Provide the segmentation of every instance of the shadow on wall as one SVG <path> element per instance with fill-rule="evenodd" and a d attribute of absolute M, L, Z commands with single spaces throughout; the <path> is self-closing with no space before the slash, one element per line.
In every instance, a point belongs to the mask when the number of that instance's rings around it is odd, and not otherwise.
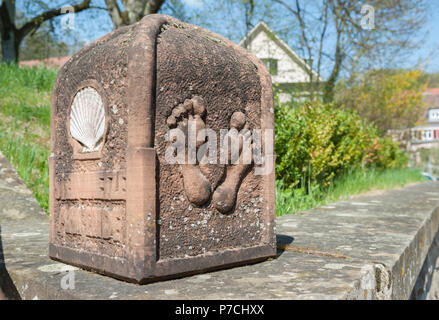
<path fill-rule="evenodd" d="M 439 232 L 436 234 L 428 253 L 422 268 L 415 285 L 410 296 L 410 300 L 424 300 L 439 299 L 439 268 L 438 264 L 439 260 Z"/>
<path fill-rule="evenodd" d="M 0 300 L 22 300 L 6 268 L 2 244 L 2 240 L 1 225 L 0 228 Z"/>

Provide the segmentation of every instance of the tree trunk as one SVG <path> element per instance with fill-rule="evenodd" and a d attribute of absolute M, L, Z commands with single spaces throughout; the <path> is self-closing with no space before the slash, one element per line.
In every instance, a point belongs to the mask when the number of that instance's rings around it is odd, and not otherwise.
<path fill-rule="evenodd" d="M 123 23 L 122 14 L 118 5 L 116 1 L 112 0 L 105 0 L 105 1 L 107 5 L 107 10 L 109 15 L 112 20 L 114 29 L 116 29 L 123 25 Z"/>
<path fill-rule="evenodd" d="M 105 0 L 107 6 L 107 10 L 111 18 L 113 23 L 114 29 L 124 26 L 130 25 L 138 21 L 146 15 L 150 14 L 157 13 L 160 9 L 165 0 L 127 0 L 123 1 L 124 6 L 124 10 L 123 12 L 118 4 L 117 0 Z"/>
<path fill-rule="evenodd" d="M 3 61 L 12 62 L 18 62 L 19 48 L 21 43 L 26 36 L 40 27 L 43 22 L 64 14 L 62 8 L 48 10 L 33 18 L 18 29 L 15 25 L 15 4 L 16 0 L 4 0 L 0 8 L 0 29 L 2 48 L 3 58 L 2 56 Z M 91 0 L 83 0 L 82 2 L 74 6 L 74 12 L 77 13 L 90 8 L 90 4 Z"/>
<path fill-rule="evenodd" d="M 143 15 L 152 14 L 154 14 L 158 12 L 165 1 L 166 0 L 149 0 L 145 7 L 145 9 L 143 13 Z"/>
<path fill-rule="evenodd" d="M 2 2 L 0 9 L 0 29 L 2 52 L 2 61 L 7 62 L 18 62 L 18 43 L 16 35 L 15 20 L 15 6 L 13 0 L 7 0 Z"/>
<path fill-rule="evenodd" d="M 341 50 L 337 47 L 336 52 L 335 63 L 333 69 L 329 78 L 324 87 L 324 94 L 323 99 L 325 103 L 327 103 L 332 102 L 334 98 L 334 94 L 335 84 L 339 75 L 341 66 L 342 66 L 342 55 L 338 52 Z"/>
<path fill-rule="evenodd" d="M 330 76 L 324 87 L 323 101 L 326 103 L 331 103 L 334 99 L 334 91 L 336 82 L 340 73 L 340 70 L 342 66 L 344 55 L 341 45 L 341 33 L 342 32 L 338 31 L 337 38 L 335 53 L 335 60 L 333 68 Z"/>
<path fill-rule="evenodd" d="M 15 34 L 13 30 L 8 30 L 10 31 L 5 31 L 5 37 L 2 36 L 1 47 L 2 45 L 2 61 L 7 62 L 17 62 L 18 60 L 18 52 L 16 43 L 15 39 Z"/>

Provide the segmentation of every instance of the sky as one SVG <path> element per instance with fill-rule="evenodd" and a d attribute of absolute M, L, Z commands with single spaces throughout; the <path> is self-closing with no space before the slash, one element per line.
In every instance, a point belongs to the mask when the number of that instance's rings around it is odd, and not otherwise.
<path fill-rule="evenodd" d="M 429 65 L 426 68 L 427 71 L 432 72 L 439 72 L 439 4 L 438 4 L 430 14 L 426 25 L 426 29 L 430 31 L 427 36 L 423 46 L 418 52 L 414 54 L 414 60 L 423 59 L 427 60 Z M 439 1 L 435 0 L 428 0 L 431 1 L 436 1 L 439 3 Z"/>
<path fill-rule="evenodd" d="M 427 72 L 439 72 L 439 0 L 427 0 L 435 4 L 428 14 L 427 21 L 423 32 L 419 34 L 419 39 L 423 39 L 421 47 L 413 51 L 401 67 L 410 69 L 418 66 Z M 73 44 L 78 42 L 89 43 L 111 31 L 113 27 L 110 17 L 106 11 L 94 9 L 82 12 L 75 15 L 74 26 L 76 27 L 71 31 L 58 28 L 57 32 L 60 39 L 70 44 Z M 185 5 L 185 10 L 189 14 L 205 5 L 206 1 L 200 0 L 182 0 Z M 226 37 L 231 37 L 231 30 L 224 29 L 221 24 L 213 20 L 210 28 Z M 17 8 L 26 11 L 25 6 L 28 6 L 29 0 L 17 0 Z M 92 4 L 95 6 L 105 7 L 105 0 L 92 0 Z M 62 0 L 56 1 L 51 1 L 53 7 L 56 3 L 63 4 L 67 2 Z M 59 24 L 64 17 L 59 17 L 53 22 Z M 165 8 L 163 13 L 168 14 L 172 14 L 169 10 Z M 217 14 L 215 19 L 221 19 Z M 235 37 L 234 41 L 240 41 Z M 198 20 L 194 19 L 195 23 Z"/>

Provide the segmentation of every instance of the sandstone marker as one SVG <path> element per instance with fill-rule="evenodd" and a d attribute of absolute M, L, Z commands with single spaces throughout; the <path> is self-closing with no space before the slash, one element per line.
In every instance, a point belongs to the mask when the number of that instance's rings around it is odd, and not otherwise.
<path fill-rule="evenodd" d="M 274 171 L 264 175 L 254 174 L 259 163 L 203 163 L 197 160 L 191 163 L 175 164 L 167 163 L 165 155 L 172 142 L 166 138 L 169 131 L 175 129 L 188 133 L 189 123 L 194 123 L 196 134 L 207 127 L 219 135 L 220 129 L 274 130 L 272 87 L 269 73 L 257 58 L 229 40 L 206 30 L 163 15 L 150 15 L 133 25 L 118 29 L 91 44 L 76 54 L 61 69 L 53 91 L 51 135 L 50 178 L 50 258 L 129 281 L 142 283 L 262 260 L 276 255 L 274 224 L 275 210 Z M 254 147 L 255 143 L 247 132 L 239 136 Z M 266 162 L 273 166 L 273 155 L 264 150 Z M 204 141 L 193 146 L 199 151 Z M 262 150 L 269 141 L 263 141 Z"/>

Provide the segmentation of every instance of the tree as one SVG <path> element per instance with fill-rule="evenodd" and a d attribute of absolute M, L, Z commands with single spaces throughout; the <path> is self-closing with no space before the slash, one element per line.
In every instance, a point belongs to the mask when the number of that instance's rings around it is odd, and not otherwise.
<path fill-rule="evenodd" d="M 437 73 L 427 73 L 423 74 L 422 79 L 421 77 L 421 82 L 430 88 L 435 88 L 439 87 L 439 72 L 435 72 Z"/>
<path fill-rule="evenodd" d="M 243 0 L 243 4 L 245 9 L 245 16 L 246 30 L 247 34 L 253 26 L 252 22 L 253 14 L 254 16 L 255 5 L 255 1 L 253 0 Z"/>
<path fill-rule="evenodd" d="M 238 42 L 256 25 L 258 21 L 264 20 L 267 23 L 271 23 L 275 24 L 277 20 L 273 19 L 272 0 L 205 0 L 201 5 L 189 7 L 187 18 L 187 22 L 201 26 L 219 34 L 233 41 Z"/>
<path fill-rule="evenodd" d="M 105 0 L 106 6 L 107 4 L 107 9 L 113 23 L 114 29 L 124 26 L 132 24 L 140 20 L 144 16 L 148 14 L 158 13 L 165 0 L 122 0 L 123 10 L 118 4 L 117 0 Z"/>
<path fill-rule="evenodd" d="M 290 14 L 300 26 L 292 36 L 299 39 L 299 44 L 292 45 L 305 53 L 306 59 L 320 76 L 324 65 L 328 66 L 328 78 L 323 87 L 323 97 L 326 102 L 332 101 L 334 97 L 334 89 L 337 81 L 343 70 L 351 71 L 355 68 L 360 69 L 365 66 L 370 67 L 368 62 L 379 63 L 379 59 L 394 58 L 398 52 L 400 57 L 403 50 L 407 52 L 416 45 L 413 40 L 423 25 L 428 4 L 425 0 L 405 0 L 393 1 L 371 0 L 365 1 L 333 0 L 308 1 L 304 0 L 272 0 Z M 319 82 L 319 77 L 314 77 L 310 74 L 311 82 Z"/>
<path fill-rule="evenodd" d="M 17 62 L 18 60 L 20 45 L 26 36 L 36 31 L 44 22 L 61 15 L 65 13 L 62 7 L 55 9 L 49 9 L 35 16 L 19 27 L 16 24 L 16 0 L 3 0 L 0 7 L 0 30 L 2 54 L 2 61 L 9 62 Z M 90 4 L 91 0 L 85 0 L 73 6 L 72 5 L 75 13 L 91 8 Z"/>
<path fill-rule="evenodd" d="M 59 56 L 66 56 L 70 54 L 72 48 L 64 42 L 59 40 L 54 34 L 51 24 L 45 23 L 38 30 L 38 31 L 25 38 L 20 48 L 19 56 L 19 60 L 43 60 L 50 57 Z"/>
<path fill-rule="evenodd" d="M 372 70 L 359 75 L 355 75 L 347 80 L 343 80 L 337 85 L 336 98 L 338 104 L 345 108 L 356 111 L 360 114 L 362 118 L 374 123 L 383 136 L 390 130 L 402 130 L 410 128 L 424 120 L 426 108 L 421 95 L 426 86 L 422 84 L 422 72 L 418 70 Z"/>

